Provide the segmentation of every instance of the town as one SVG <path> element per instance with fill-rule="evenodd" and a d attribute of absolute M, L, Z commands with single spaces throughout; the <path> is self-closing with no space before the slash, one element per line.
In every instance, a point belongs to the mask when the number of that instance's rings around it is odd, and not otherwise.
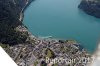
<path fill-rule="evenodd" d="M 63 66 L 87 66 L 85 65 L 89 63 L 91 59 L 91 55 L 78 43 L 74 40 L 62 40 L 58 39 L 58 40 L 51 37 L 37 37 L 33 36 L 30 32 L 29 33 L 25 27 L 21 26 L 20 25 L 20 29 L 19 27 L 17 28 L 19 31 L 28 32 L 28 33 L 29 37 L 27 39 L 25 43 L 21 44 L 13 45 L 14 46 L 9 46 L 9 48 L 5 48 L 6 51 L 18 65 L 19 66 L 62 66 L 63 63 Z M 75 61 L 74 62 L 69 64 L 70 63 L 66 64 L 65 62 L 61 63 L 59 63 L 53 64 L 52 62 L 48 63 L 46 63 L 46 57 L 51 58 L 49 59 L 60 58 L 71 60 L 75 59 Z"/>

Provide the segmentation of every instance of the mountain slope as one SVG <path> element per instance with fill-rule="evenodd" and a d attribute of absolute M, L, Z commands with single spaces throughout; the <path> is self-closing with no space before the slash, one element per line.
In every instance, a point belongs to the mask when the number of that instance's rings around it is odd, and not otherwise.
<path fill-rule="evenodd" d="M 94 16 L 98 18 L 100 18 L 100 0 L 82 0 L 79 6 L 78 7 L 84 11 L 86 13 L 90 15 Z"/>
<path fill-rule="evenodd" d="M 0 43 L 7 44 L 11 44 L 9 45 L 21 43 L 25 42 L 25 41 L 27 37 L 25 35 L 24 36 L 22 32 L 19 32 L 15 30 L 16 27 L 23 24 L 22 23 L 19 19 L 20 19 L 20 13 L 24 7 L 25 7 L 27 3 L 33 1 L 31 0 L 0 0 Z"/>

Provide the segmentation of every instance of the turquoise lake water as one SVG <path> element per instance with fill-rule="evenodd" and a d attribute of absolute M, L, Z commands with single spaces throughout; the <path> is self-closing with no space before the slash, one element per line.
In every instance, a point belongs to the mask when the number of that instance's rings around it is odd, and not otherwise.
<path fill-rule="evenodd" d="M 81 0 L 35 0 L 35 1 L 31 3 L 31 4 L 26 10 L 24 13 L 25 17 L 24 15 L 24 21 L 23 21 L 26 26 L 28 27 L 29 31 L 33 33 L 33 35 L 40 36 L 53 36 L 54 38 L 67 39 L 73 39 L 78 41 L 83 46 L 88 50 L 91 52 L 93 52 L 96 47 L 98 39 L 100 38 L 100 19 L 98 19 L 94 17 L 90 16 L 86 14 L 82 11 L 79 8 L 78 10 L 78 6 Z"/>

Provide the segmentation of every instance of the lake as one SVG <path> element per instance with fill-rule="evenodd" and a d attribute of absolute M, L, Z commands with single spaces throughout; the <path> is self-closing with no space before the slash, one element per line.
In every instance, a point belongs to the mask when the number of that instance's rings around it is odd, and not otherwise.
<path fill-rule="evenodd" d="M 54 38 L 61 39 L 73 39 L 77 41 L 83 46 L 90 52 L 93 52 L 95 49 L 100 36 L 100 19 L 98 19 L 94 17 L 90 16 L 86 14 L 82 11 L 79 8 L 78 10 L 78 6 L 81 0 L 35 0 L 35 1 L 31 3 L 27 9 L 25 10 L 24 15 L 24 19 L 23 21 L 24 23 L 28 28 L 31 33 L 36 36 L 53 36 Z"/>

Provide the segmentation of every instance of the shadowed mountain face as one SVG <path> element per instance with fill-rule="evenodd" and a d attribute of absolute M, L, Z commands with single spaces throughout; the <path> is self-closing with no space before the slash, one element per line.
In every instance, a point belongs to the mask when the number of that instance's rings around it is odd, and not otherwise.
<path fill-rule="evenodd" d="M 33 0 L 0 0 L 0 42 L 4 44 L 12 44 L 10 45 L 15 44 L 16 44 L 24 42 L 26 39 L 26 37 L 21 34 L 21 33 L 16 31 L 15 29 L 18 25 L 22 25 L 22 22 L 19 21 L 20 15 L 20 13 L 22 9 L 26 4 L 26 2 L 31 1 Z"/>
<path fill-rule="evenodd" d="M 19 24 L 21 23 L 18 21 L 19 17 L 19 12 L 20 12 L 19 8 L 15 5 L 14 4 L 12 1 L 8 0 L 4 0 L 0 1 L 0 25 L 3 23 L 9 25 L 7 26 L 11 26 L 15 27 Z"/>
<path fill-rule="evenodd" d="M 98 18 L 100 18 L 100 0 L 82 0 L 82 1 L 79 6 L 80 10 L 81 9 L 88 14 L 94 16 Z"/>

